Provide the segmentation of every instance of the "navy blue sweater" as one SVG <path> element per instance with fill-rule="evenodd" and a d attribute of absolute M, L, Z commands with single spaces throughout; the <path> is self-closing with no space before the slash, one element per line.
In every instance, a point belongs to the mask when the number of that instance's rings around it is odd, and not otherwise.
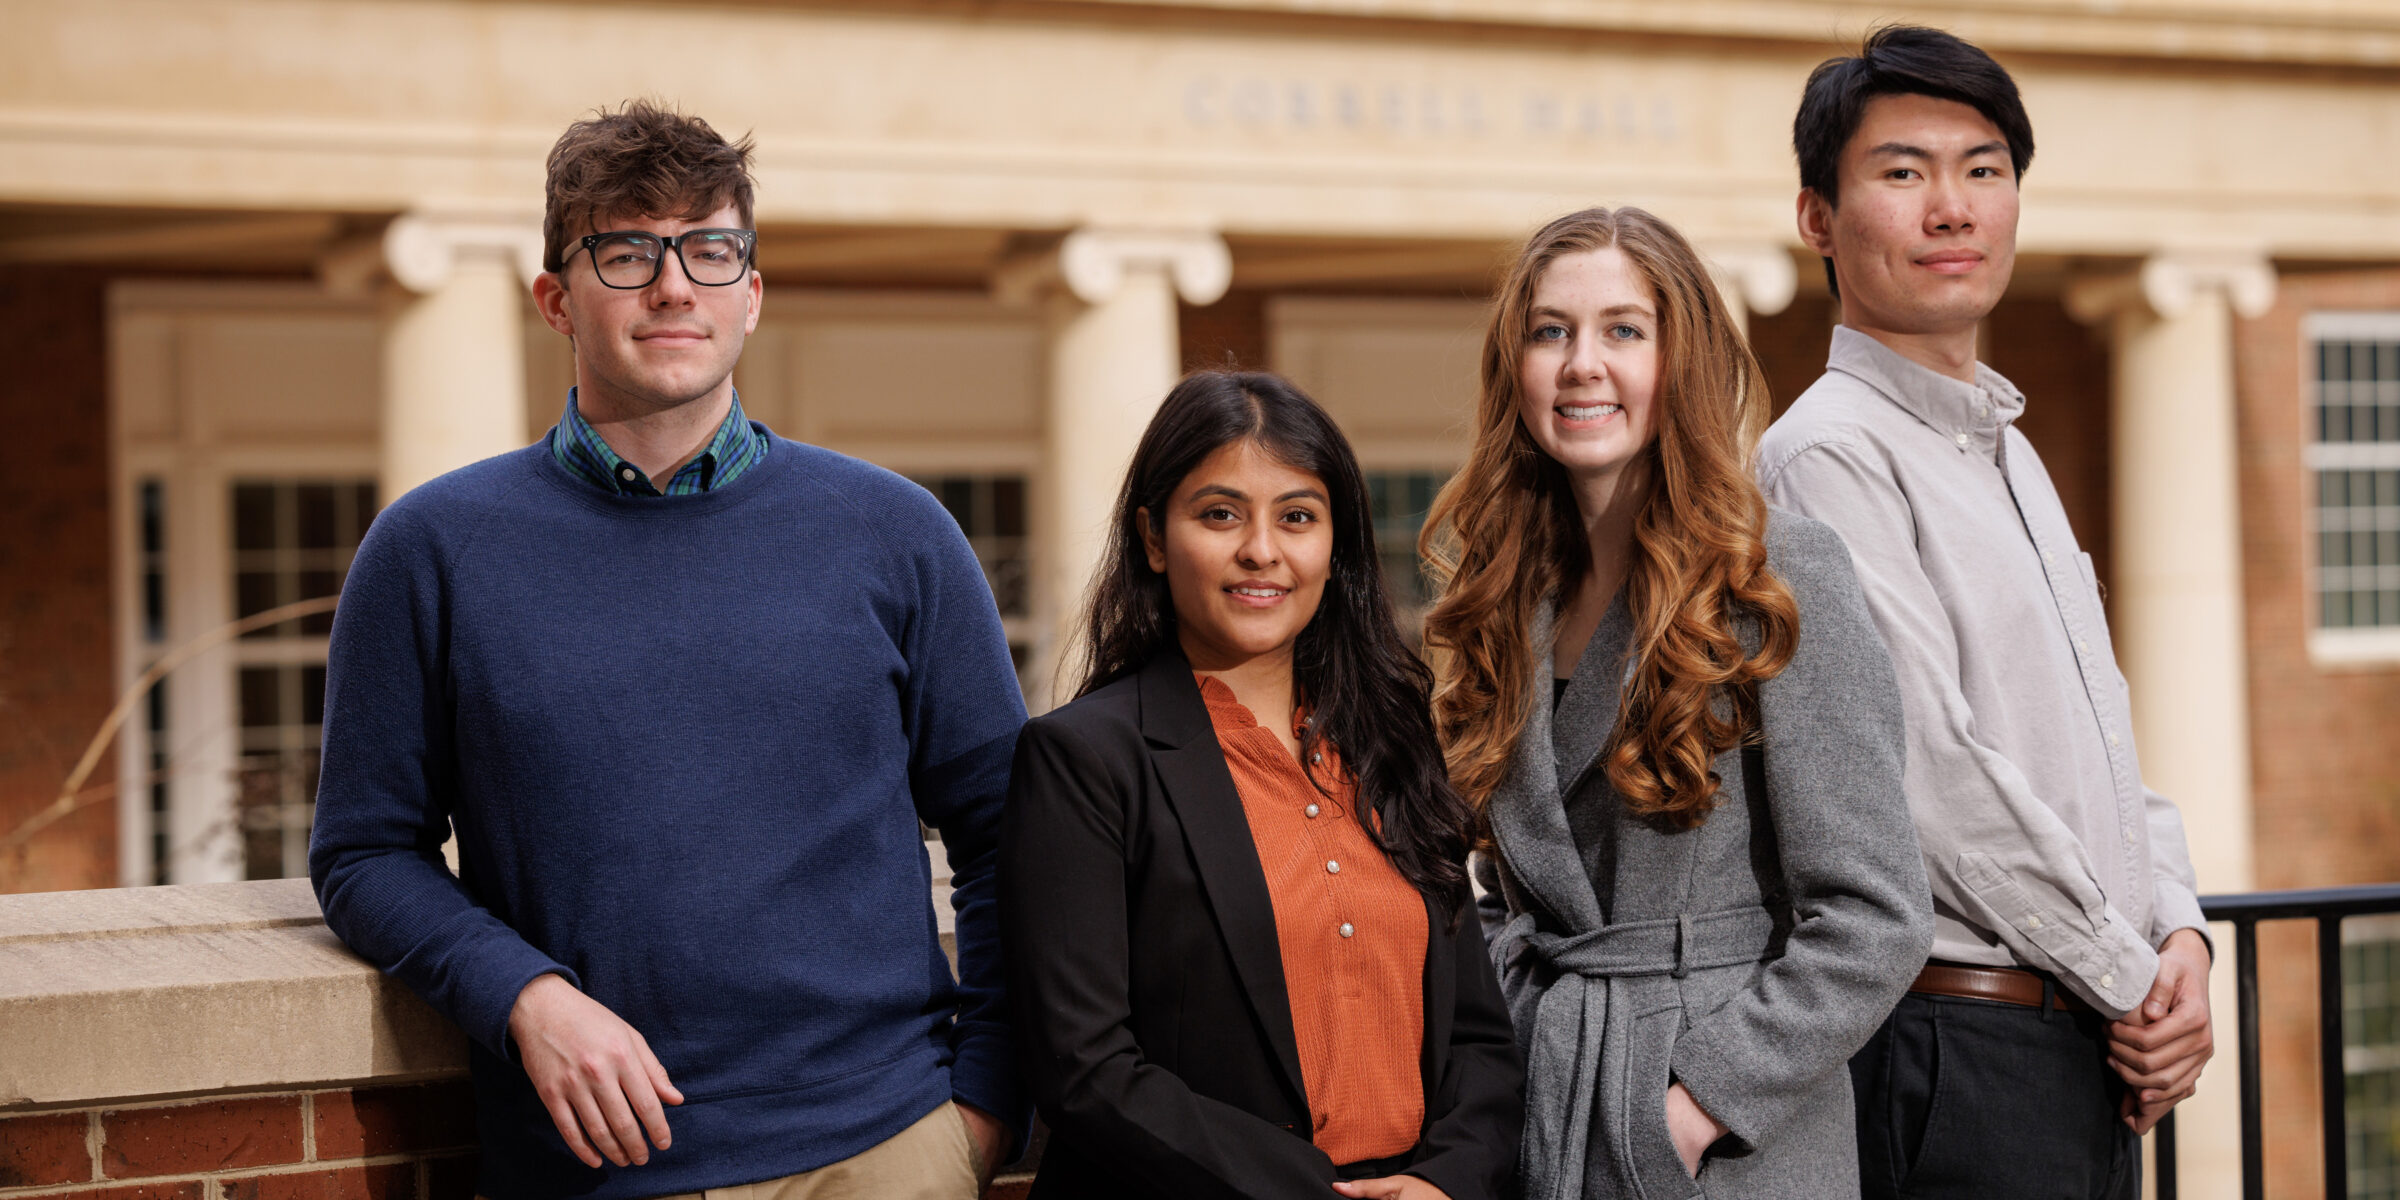
<path fill-rule="evenodd" d="M 727 489 L 679 497 L 618 497 L 570 476 L 540 444 L 448 474 L 405 495 L 375 519 L 348 578 L 332 634 L 311 872 L 329 925 L 345 942 L 456 1021 L 470 1035 L 485 1196 L 651 1196 L 774 1178 L 843 1159 L 881 1142 L 952 1097 L 1023 1125 L 1025 1115 L 1002 998 L 993 879 L 998 823 L 1023 705 L 990 592 L 960 529 L 928 493 L 882 468 L 777 438 L 763 463 Z M 673 1144 L 643 1167 L 588 1169 L 570 1155 L 515 1057 L 506 1022 L 520 989 L 546 971 L 560 973 L 640 1030 L 687 1101 L 667 1111 Z M 961 981 L 954 983 L 939 943 L 918 819 L 941 831 L 954 876 Z M 439 850 L 454 823 L 462 870 L 453 877 Z"/>

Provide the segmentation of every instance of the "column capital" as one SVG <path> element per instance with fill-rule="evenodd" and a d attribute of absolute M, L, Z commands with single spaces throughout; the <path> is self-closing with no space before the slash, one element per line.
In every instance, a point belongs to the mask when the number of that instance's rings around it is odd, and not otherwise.
<path fill-rule="evenodd" d="M 1143 269 L 1164 271 L 1183 301 L 1200 307 L 1216 302 L 1230 286 L 1232 271 L 1230 253 L 1223 239 L 1212 231 L 1083 227 L 1070 233 L 1053 248 L 1004 261 L 994 275 L 993 292 L 1006 303 L 1026 303 L 1046 291 L 1062 291 L 1087 304 L 1103 304 L 1116 295 L 1129 271 Z"/>
<path fill-rule="evenodd" d="M 1765 241 L 1750 243 L 1716 243 L 1698 247 L 1720 290 L 1729 293 L 1726 299 L 1740 301 L 1751 315 L 1770 316 L 1786 310 L 1796 293 L 1797 273 L 1790 253 L 1780 245 Z"/>
<path fill-rule="evenodd" d="M 2063 298 L 2065 307 L 2076 320 L 2093 325 L 2125 311 L 2136 311 L 2167 319 L 2181 315 L 2203 291 L 2221 291 L 2235 313 L 2245 318 L 2258 318 L 2273 306 L 2278 281 L 2272 261 L 2261 251 L 2242 249 L 2172 249 L 2153 252 L 2134 270 L 2081 278 L 2070 284 Z"/>
<path fill-rule="evenodd" d="M 462 251 L 505 254 L 526 286 L 542 272 L 543 237 L 539 218 L 510 214 L 449 212 L 423 209 L 405 213 L 391 222 L 380 240 L 380 265 L 399 286 L 417 294 L 429 294 L 446 284 Z"/>

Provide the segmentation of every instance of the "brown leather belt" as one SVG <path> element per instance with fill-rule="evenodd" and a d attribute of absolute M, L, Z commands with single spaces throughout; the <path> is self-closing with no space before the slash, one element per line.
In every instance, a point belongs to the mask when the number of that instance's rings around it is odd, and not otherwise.
<path fill-rule="evenodd" d="M 2035 972 L 2013 968 L 1956 965 L 1928 963 L 1908 990 L 1933 995 L 1995 1001 L 2037 1008 L 2042 1007 L 2046 989 L 2055 1010 L 2074 1012 L 2092 1011 L 2087 1004 L 2061 987 L 2045 987 L 2045 977 Z"/>

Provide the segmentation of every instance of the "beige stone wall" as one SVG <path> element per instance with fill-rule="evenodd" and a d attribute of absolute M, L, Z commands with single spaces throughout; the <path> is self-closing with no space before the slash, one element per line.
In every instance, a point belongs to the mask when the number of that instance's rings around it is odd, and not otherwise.
<path fill-rule="evenodd" d="M 0 200 L 391 213 L 415 208 L 532 211 L 543 151 L 565 121 L 595 105 L 642 93 L 671 97 L 729 128 L 758 131 L 765 221 L 1061 229 L 1089 223 L 1273 233 L 1510 237 L 1553 213 L 1598 199 L 1655 206 L 1700 238 L 1790 242 L 1789 112 L 1808 66 L 1886 11 L 1807 4 L 1745 26 L 1742 12 L 1778 6 L 1713 4 L 1706 19 L 1633 19 L 1629 6 L 1500 5 L 1515 16 L 1465 36 L 1434 20 L 1267 21 L 1159 5 L 1053 6 L 964 20 L 933 10 L 763 4 L 710 10 L 728 31 L 726 57 L 699 63 L 660 52 L 651 11 L 622 5 L 333 0 L 19 0 L 1 7 L 15 34 L 0 51 Z M 2294 257 L 2400 256 L 2395 128 L 2368 97 L 2392 85 L 2389 18 L 2319 5 L 2314 23 L 2275 5 L 2138 6 L 2117 22 L 2164 47 L 2256 30 L 2315 33 L 2342 71 L 2297 71 L 2212 57 L 2076 58 L 2075 22 L 2056 17 L 2013 58 L 2043 141 L 2028 193 L 2027 250 L 2123 255 L 2163 244 L 2236 244 Z M 2030 5 L 1932 5 L 1920 16 L 2028 29 L 2045 21 Z M 2088 49 L 2121 53 L 2096 33 Z"/>

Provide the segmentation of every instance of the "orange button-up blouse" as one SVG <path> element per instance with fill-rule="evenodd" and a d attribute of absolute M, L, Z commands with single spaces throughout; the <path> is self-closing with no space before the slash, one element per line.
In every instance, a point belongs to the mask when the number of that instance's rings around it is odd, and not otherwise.
<path fill-rule="evenodd" d="M 1330 747 L 1317 772 L 1332 794 L 1320 793 L 1273 732 L 1262 728 L 1222 681 L 1202 675 L 1200 689 L 1251 830 L 1270 895 L 1315 1144 L 1338 1165 L 1405 1153 L 1417 1142 L 1424 1111 L 1420 1064 L 1423 1034 L 1423 976 L 1428 934 L 1427 913 L 1419 893 L 1385 858 L 1352 812 L 1353 786 Z"/>

